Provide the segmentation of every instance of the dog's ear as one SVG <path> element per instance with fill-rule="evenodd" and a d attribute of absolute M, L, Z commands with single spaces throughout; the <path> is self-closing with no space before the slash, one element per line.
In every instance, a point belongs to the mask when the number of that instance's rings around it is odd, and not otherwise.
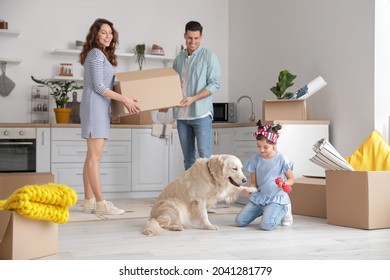
<path fill-rule="evenodd" d="M 215 155 L 211 156 L 207 163 L 211 174 L 217 182 L 223 179 L 223 174 L 225 165 L 225 161 L 223 160 L 222 156 L 218 156 Z"/>

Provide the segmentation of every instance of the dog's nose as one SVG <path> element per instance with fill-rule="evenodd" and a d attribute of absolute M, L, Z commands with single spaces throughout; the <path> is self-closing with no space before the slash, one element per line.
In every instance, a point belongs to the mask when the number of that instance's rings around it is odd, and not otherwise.
<path fill-rule="evenodd" d="M 243 181 L 242 182 L 243 184 L 247 182 L 247 179 L 245 178 L 241 180 Z"/>

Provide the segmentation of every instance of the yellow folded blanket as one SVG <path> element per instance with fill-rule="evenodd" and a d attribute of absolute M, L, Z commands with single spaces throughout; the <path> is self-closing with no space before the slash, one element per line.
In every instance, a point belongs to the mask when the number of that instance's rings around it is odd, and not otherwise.
<path fill-rule="evenodd" d="M 22 187 L 17 190 L 6 200 L 0 200 L 0 210 L 7 211 L 14 211 L 22 216 L 33 219 L 45 220 L 60 224 L 63 224 L 67 222 L 69 218 L 69 214 L 68 207 L 75 205 L 77 201 L 77 195 L 74 190 L 66 185 L 50 183 L 45 185 L 29 185 Z"/>

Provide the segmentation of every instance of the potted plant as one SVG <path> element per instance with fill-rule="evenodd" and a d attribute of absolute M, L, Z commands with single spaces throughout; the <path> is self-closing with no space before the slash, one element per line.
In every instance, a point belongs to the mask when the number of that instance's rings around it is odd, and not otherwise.
<path fill-rule="evenodd" d="M 146 47 L 145 44 L 137 44 L 134 49 L 135 57 L 136 55 L 136 60 L 139 66 L 139 70 L 142 70 L 144 61 L 145 61 L 145 51 Z"/>
<path fill-rule="evenodd" d="M 39 80 L 31 76 L 31 79 L 36 83 L 48 86 L 52 90 L 51 94 L 55 100 L 56 106 L 54 110 L 56 114 L 56 119 L 57 123 L 69 123 L 69 119 L 71 110 L 70 108 L 66 108 L 66 104 L 69 99 L 68 93 L 74 90 L 82 89 L 83 87 L 82 85 L 78 85 L 75 81 L 69 80 L 55 80 L 43 79 Z M 65 120 L 62 120 L 61 116 L 65 116 Z"/>
<path fill-rule="evenodd" d="M 270 88 L 270 89 L 277 97 L 277 99 L 289 99 L 294 94 L 291 92 L 286 92 L 287 88 L 292 87 L 290 86 L 294 85 L 293 81 L 297 76 L 293 74 L 291 74 L 288 70 L 284 70 L 279 73 L 278 81 L 274 87 Z"/>

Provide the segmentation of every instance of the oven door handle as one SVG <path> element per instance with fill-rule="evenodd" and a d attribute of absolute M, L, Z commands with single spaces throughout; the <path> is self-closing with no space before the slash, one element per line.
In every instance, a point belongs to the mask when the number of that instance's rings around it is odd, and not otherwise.
<path fill-rule="evenodd" d="M 32 145 L 35 143 L 31 142 L 0 142 L 0 144 L 1 146 L 6 145 L 11 145 L 15 146 L 20 145 Z"/>

